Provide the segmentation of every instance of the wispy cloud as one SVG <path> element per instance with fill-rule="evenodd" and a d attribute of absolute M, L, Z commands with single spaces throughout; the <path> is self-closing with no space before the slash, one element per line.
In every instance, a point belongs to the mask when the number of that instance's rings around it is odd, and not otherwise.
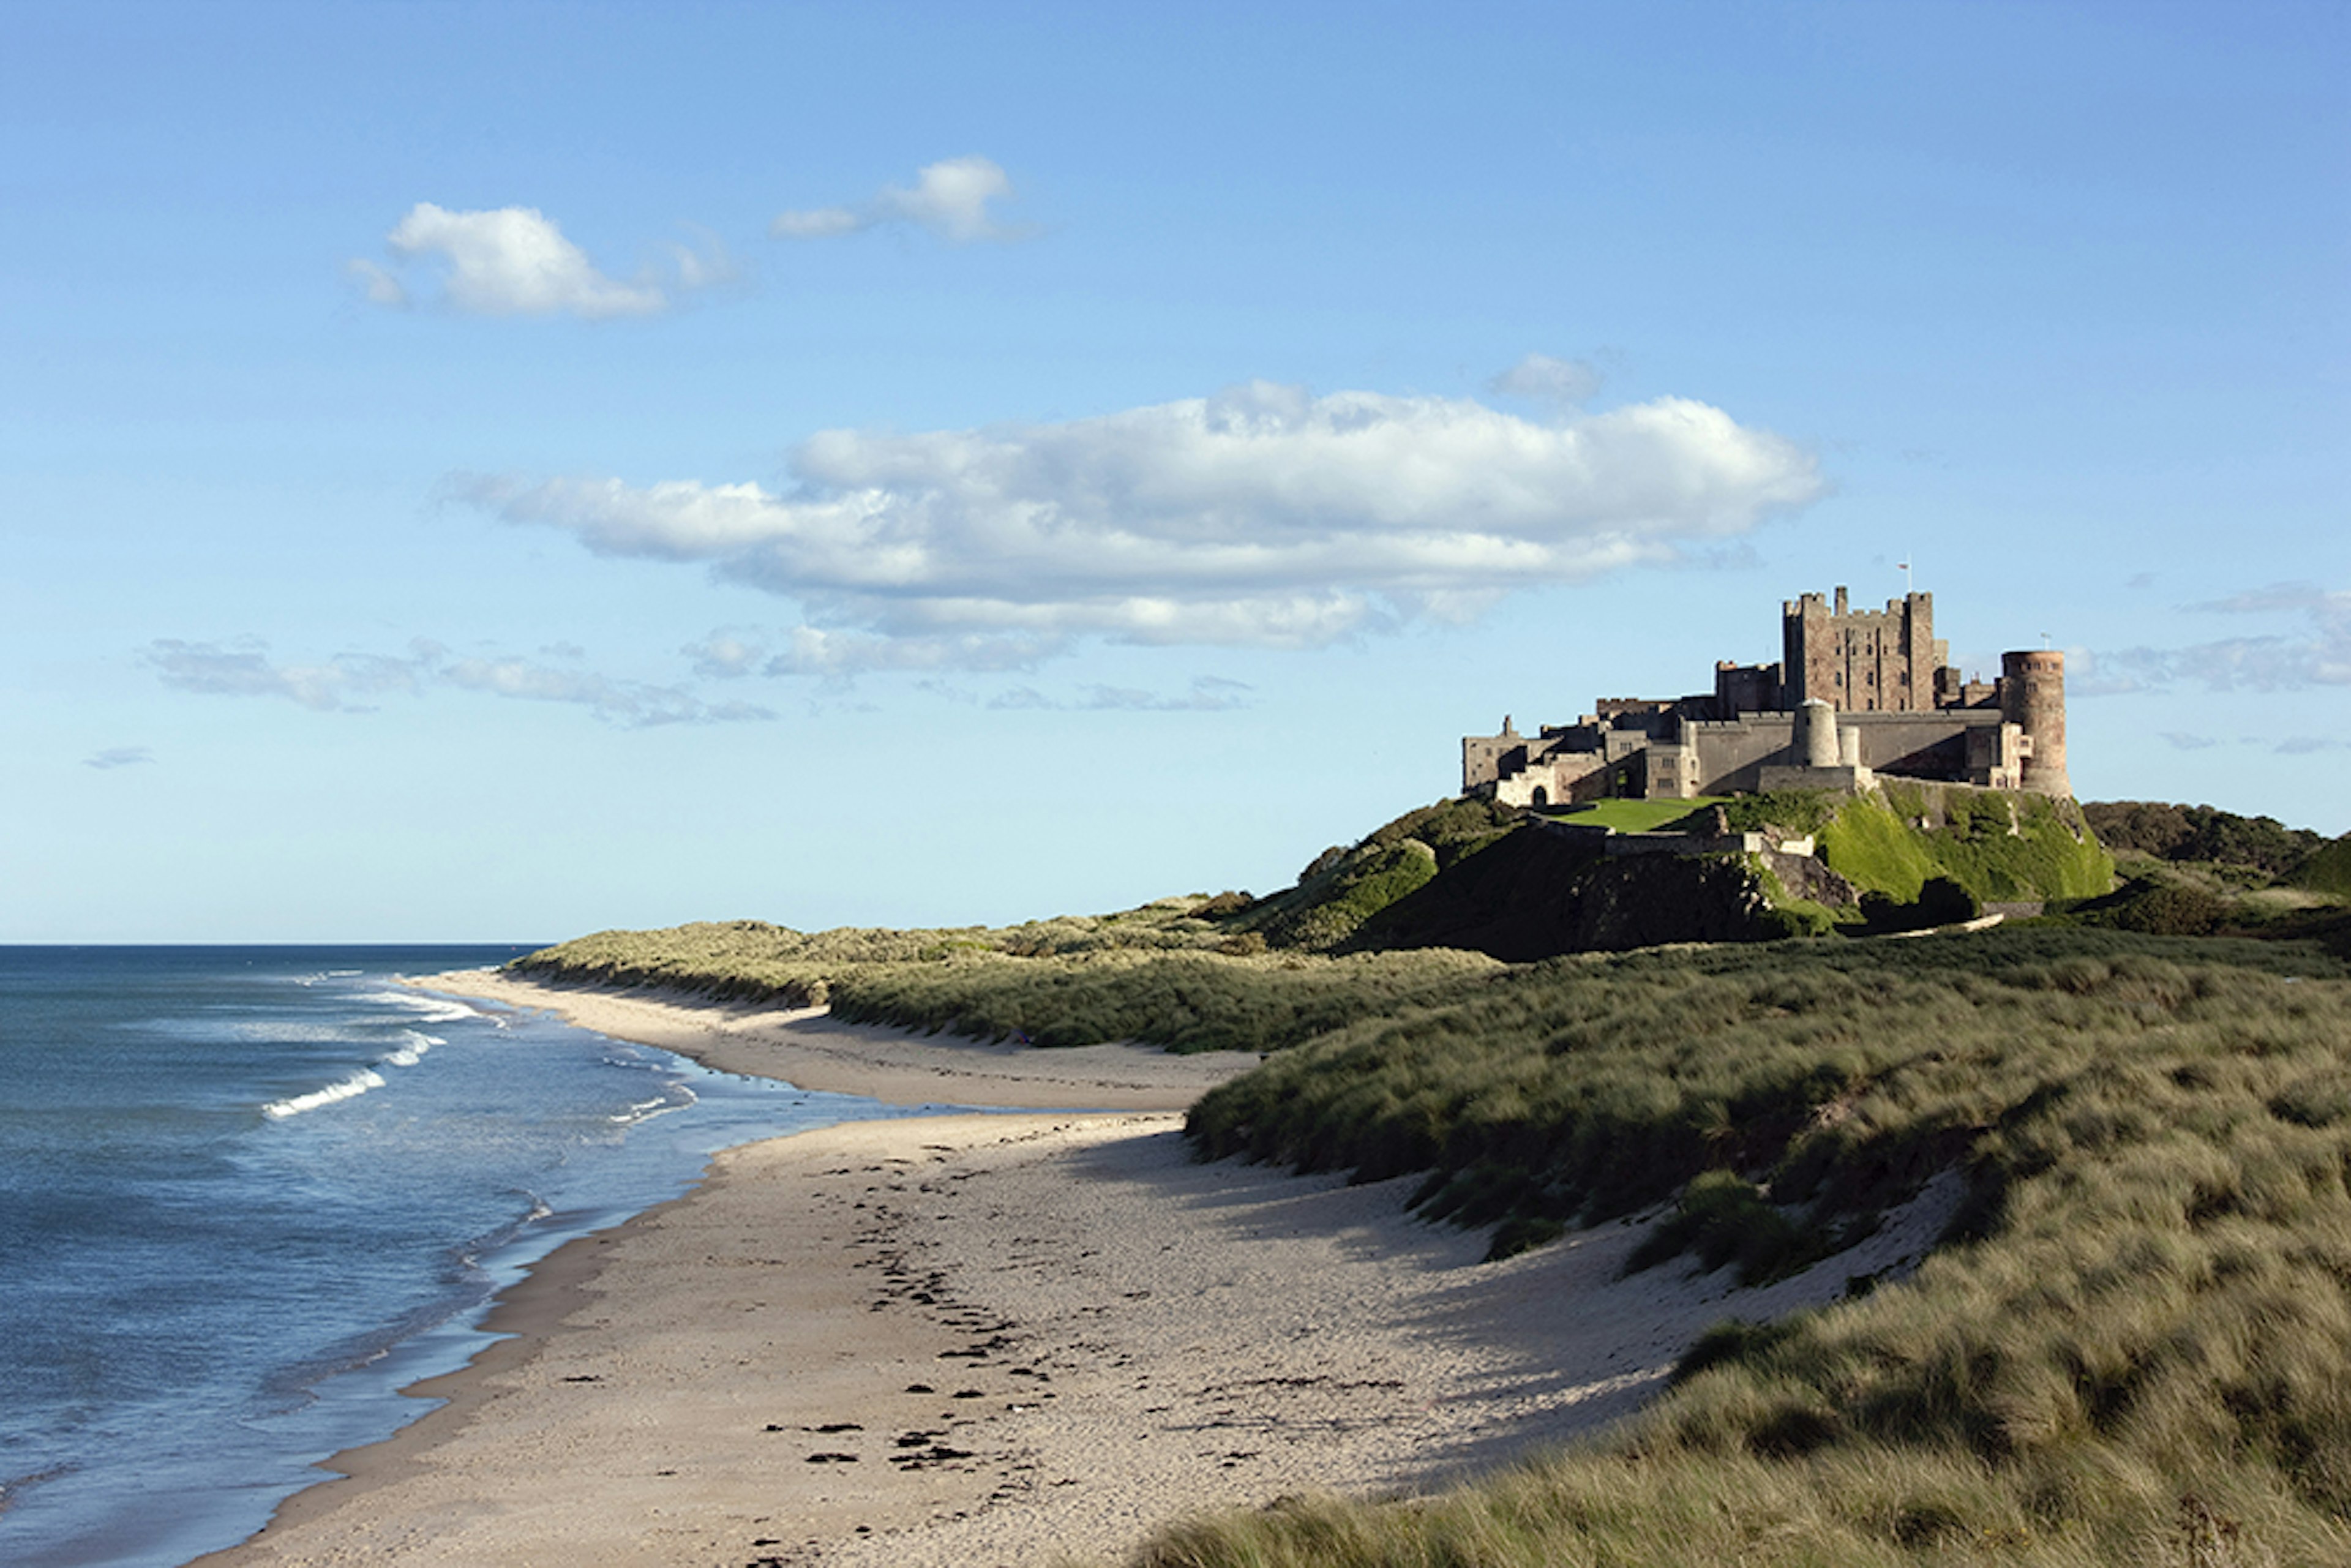
<path fill-rule="evenodd" d="M 1060 636 L 947 634 L 893 637 L 851 632 L 827 631 L 804 625 L 778 632 L 757 628 L 722 629 L 680 650 L 694 661 L 695 673 L 706 678 L 797 675 L 848 677 L 869 673 L 956 670 L 979 673 L 1025 671 L 1069 650 L 1069 639 Z"/>
<path fill-rule="evenodd" d="M 1423 618 L 1466 622 L 1513 590 L 1705 557 L 1775 512 L 1805 505 L 1824 488 L 1813 455 L 1700 402 L 1669 397 L 1596 413 L 1531 421 L 1464 399 L 1333 393 L 1257 382 L 1219 394 L 1076 421 L 903 434 L 851 430 L 820 432 L 794 454 L 795 485 L 777 492 L 751 484 L 455 476 L 448 491 L 511 522 L 560 528 L 599 554 L 705 564 L 720 577 L 799 601 L 806 619 L 778 669 L 1024 667 L 1087 635 L 1139 643 L 1312 647 Z M 695 651 L 716 669 L 748 666 L 742 646 Z"/>
<path fill-rule="evenodd" d="M 2158 690 L 2189 680 L 2213 690 L 2289 690 L 2317 685 L 2351 685 L 2351 591 L 2324 589 L 2306 581 L 2277 584 L 2187 607 L 2194 612 L 2237 616 L 2285 616 L 2299 623 L 2291 630 L 2223 638 L 2175 648 L 2136 647 L 2097 656 L 2095 693 Z"/>
<path fill-rule="evenodd" d="M 568 314 L 592 320 L 664 311 L 672 302 L 672 291 L 711 287 L 736 278 L 736 263 L 715 235 L 703 234 L 699 248 L 672 242 L 666 248 L 671 267 L 666 279 L 649 267 L 630 282 L 606 275 L 540 210 L 522 206 L 460 212 L 421 202 L 385 236 L 392 267 L 360 257 L 347 267 L 370 302 L 393 308 L 431 302 L 462 313 L 495 316 Z"/>
<path fill-rule="evenodd" d="M 901 224 L 920 228 L 953 243 L 1021 238 L 1030 231 L 1000 222 L 990 210 L 991 204 L 1012 196 L 1012 185 L 1003 168 L 986 157 L 972 155 L 944 160 L 921 168 L 912 187 L 885 186 L 868 201 L 852 206 L 831 206 L 783 212 L 771 222 L 770 232 L 776 238 L 813 239 L 834 237 L 887 225 Z"/>
<path fill-rule="evenodd" d="M 1246 683 L 1217 677 L 1196 677 L 1188 692 L 1173 695 L 1146 690 L 1095 685 L 1081 687 L 1073 698 L 1055 698 L 1027 685 L 1010 688 L 986 702 L 988 708 L 998 710 L 1191 712 L 1218 712 L 1249 706 L 1252 688 Z"/>
<path fill-rule="evenodd" d="M 1597 367 L 1583 360 L 1563 360 L 1531 351 L 1515 365 L 1488 381 L 1487 391 L 1497 395 L 1516 397 L 1563 407 L 1579 407 L 1599 393 L 1605 377 Z"/>
<path fill-rule="evenodd" d="M 516 657 L 456 657 L 439 644 L 419 640 L 405 656 L 346 653 L 309 664 L 277 664 L 260 640 L 246 639 L 225 643 L 158 640 L 142 650 L 141 657 L 171 688 L 202 695 L 279 697 L 318 711 L 369 712 L 378 706 L 371 700 L 390 694 L 420 695 L 434 689 L 463 690 L 514 699 L 573 705 L 588 708 L 600 719 L 624 727 L 767 720 L 776 716 L 772 710 L 745 702 L 707 703 L 682 687 L 624 680 Z"/>
<path fill-rule="evenodd" d="M 266 643 L 248 637 L 225 643 L 194 643 L 168 638 L 152 642 L 141 653 L 141 661 L 156 671 L 165 685 L 183 691 L 220 695 L 259 695 L 281 697 L 319 711 L 368 711 L 369 698 L 392 692 L 417 691 L 423 661 L 349 653 L 313 664 L 277 664 L 268 657 Z"/>
<path fill-rule="evenodd" d="M 105 770 L 152 763 L 154 759 L 151 747 L 143 746 L 129 746 L 102 749 L 83 759 L 83 766 L 100 770 Z"/>

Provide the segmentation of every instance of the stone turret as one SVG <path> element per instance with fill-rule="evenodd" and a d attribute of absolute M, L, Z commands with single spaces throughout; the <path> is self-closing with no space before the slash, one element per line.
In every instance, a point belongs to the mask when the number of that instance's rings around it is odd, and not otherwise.
<path fill-rule="evenodd" d="M 1804 701 L 1795 713 L 1793 740 L 1795 767 L 1829 768 L 1839 767 L 1841 760 L 1835 708 L 1824 700 L 1814 698 Z"/>
<path fill-rule="evenodd" d="M 2015 725 L 2030 744 L 2022 759 L 2020 788 L 2025 790 L 2061 797 L 2071 795 L 2066 756 L 2064 653 L 2057 650 L 2006 652 L 2003 655 L 2001 703 L 2004 722 Z"/>

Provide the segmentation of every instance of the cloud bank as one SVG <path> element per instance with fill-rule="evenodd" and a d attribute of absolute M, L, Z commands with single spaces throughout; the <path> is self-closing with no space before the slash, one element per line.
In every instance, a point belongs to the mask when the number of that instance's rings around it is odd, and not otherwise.
<path fill-rule="evenodd" d="M 1678 560 L 1823 493 L 1816 459 L 1795 444 L 1699 402 L 1669 397 L 1596 413 L 1529 421 L 1465 399 L 1338 392 L 1256 382 L 1221 393 L 1074 421 L 904 434 L 841 429 L 817 434 L 793 455 L 794 486 L 775 492 L 756 484 L 458 476 L 449 492 L 517 524 L 559 528 L 602 555 L 702 564 L 720 577 L 798 601 L 810 625 L 757 661 L 771 674 L 877 668 L 1024 667 L 1087 635 L 1141 644 L 1310 647 L 1420 618 L 1467 621 L 1511 591 Z M 716 650 L 695 653 L 723 666 L 744 656 Z"/>
<path fill-rule="evenodd" d="M 2286 582 L 2189 607 L 2195 612 L 2228 615 L 2288 615 L 2301 623 L 2294 631 L 2229 637 L 2177 648 L 2136 647 L 2097 657 L 2092 692 L 2115 693 L 2160 689 L 2183 681 L 2193 681 L 2211 690 L 2277 691 L 2319 686 L 2351 685 L 2351 591 L 2326 590 L 2309 582 Z"/>
<path fill-rule="evenodd" d="M 671 294 L 649 273 L 627 283 L 606 275 L 538 209 L 523 207 L 458 212 L 419 202 L 385 237 L 394 267 L 360 258 L 348 266 L 371 302 L 398 309 L 425 298 L 459 312 L 492 316 L 568 314 L 589 319 L 649 315 L 669 308 Z M 674 288 L 709 287 L 734 277 L 733 265 L 716 239 L 706 239 L 704 251 L 673 244 Z"/>
<path fill-rule="evenodd" d="M 154 759 L 151 747 L 143 746 L 127 746 L 102 749 L 83 759 L 83 766 L 100 770 L 107 770 L 152 763 Z"/>
<path fill-rule="evenodd" d="M 786 211 L 771 221 L 770 235 L 780 239 L 815 239 L 835 237 L 888 225 L 908 225 L 956 244 L 1023 237 L 1027 231 L 1000 222 L 990 212 L 990 203 L 1012 196 L 1012 185 L 1004 170 L 987 158 L 973 155 L 945 160 L 921 168 L 911 189 L 887 185 L 863 204 Z"/>
<path fill-rule="evenodd" d="M 225 643 L 164 640 L 152 642 L 140 655 L 168 687 L 202 695 L 279 697 L 317 711 L 367 712 L 385 695 L 420 695 L 432 689 L 458 689 L 503 697 L 583 706 L 603 721 L 625 727 L 766 720 L 777 716 L 771 710 L 744 703 L 708 704 L 679 687 L 614 679 L 598 674 L 512 657 L 454 657 L 447 649 L 424 640 L 413 643 L 407 656 L 345 653 L 312 664 L 274 663 L 265 643 L 249 639 Z"/>

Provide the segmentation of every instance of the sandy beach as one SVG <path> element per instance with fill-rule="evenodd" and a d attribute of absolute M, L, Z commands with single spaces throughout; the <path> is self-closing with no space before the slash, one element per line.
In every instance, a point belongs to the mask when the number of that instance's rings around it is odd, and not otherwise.
<path fill-rule="evenodd" d="M 807 1090 L 858 1094 L 900 1105 L 946 1104 L 998 1108 L 1181 1111 L 1208 1088 L 1256 1067 L 1260 1058 L 1242 1051 L 1177 1055 L 1152 1048 L 1116 1044 L 1043 1051 L 835 1020 L 823 1009 L 712 1003 L 654 993 L 546 984 L 485 970 L 421 979 L 420 988 L 477 1001 L 547 1010 L 596 1032 L 669 1050 L 721 1071 L 779 1079 Z"/>
<path fill-rule="evenodd" d="M 1657 1391 L 1679 1351 L 1720 1316 L 1761 1317 L 1837 1296 L 1847 1278 L 1915 1258 L 1938 1228 L 1953 1195 L 1938 1183 L 1865 1244 L 1806 1275 L 1728 1301 L 1729 1281 L 1675 1265 L 1617 1280 L 1644 1223 L 1604 1226 L 1499 1264 L 1480 1264 L 1485 1237 L 1415 1222 L 1401 1208 L 1414 1178 L 1359 1186 L 1236 1163 L 1194 1164 L 1180 1135 L 1180 1105 L 1254 1059 L 1177 1058 L 1124 1048 L 1015 1052 L 787 1015 L 545 988 L 470 974 L 431 983 L 507 1006 L 551 1006 L 587 1027 L 691 1054 L 713 1065 L 915 1103 L 1021 1104 L 1062 1096 L 1106 1113 L 963 1114 L 844 1125 L 729 1151 L 695 1194 L 560 1250 L 501 1301 L 490 1323 L 509 1334 L 466 1369 L 412 1392 L 448 1402 L 384 1444 L 337 1457 L 337 1479 L 294 1498 L 265 1533 L 206 1564 L 1008 1564 L 1117 1559 L 1176 1516 L 1319 1489 L 1374 1495 L 1436 1486 L 1603 1427 Z"/>

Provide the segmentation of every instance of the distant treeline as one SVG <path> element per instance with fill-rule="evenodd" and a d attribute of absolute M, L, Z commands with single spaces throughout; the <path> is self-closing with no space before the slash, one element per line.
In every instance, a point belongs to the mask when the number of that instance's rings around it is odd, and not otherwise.
<path fill-rule="evenodd" d="M 2268 816 L 2245 817 L 2204 805 L 2183 805 L 2140 801 L 2085 802 L 2083 809 L 2093 831 L 2111 852 L 2141 853 L 2173 862 L 2201 862 L 2253 868 L 2275 879 L 2287 879 L 2331 841 L 2310 830 L 2290 828 Z"/>

